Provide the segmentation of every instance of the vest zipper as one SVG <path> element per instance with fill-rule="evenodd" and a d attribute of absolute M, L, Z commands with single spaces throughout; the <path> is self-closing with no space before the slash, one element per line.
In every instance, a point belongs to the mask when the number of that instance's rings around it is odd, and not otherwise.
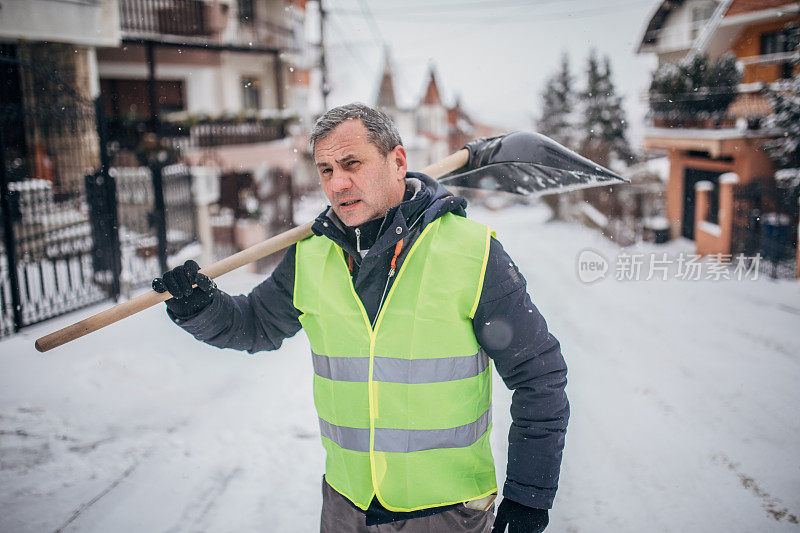
<path fill-rule="evenodd" d="M 388 290 L 388 286 L 392 277 L 394 277 L 395 273 L 395 269 L 393 268 L 389 271 L 382 296 L 374 318 L 371 325 L 371 329 L 374 331 L 376 323 L 386 296 Z"/>
<path fill-rule="evenodd" d="M 385 299 L 390 281 L 395 274 L 396 270 L 396 262 L 402 250 L 404 239 L 401 238 L 396 244 L 394 253 L 390 263 L 390 269 L 384 289 L 375 317 L 371 325 L 373 331 Z"/>

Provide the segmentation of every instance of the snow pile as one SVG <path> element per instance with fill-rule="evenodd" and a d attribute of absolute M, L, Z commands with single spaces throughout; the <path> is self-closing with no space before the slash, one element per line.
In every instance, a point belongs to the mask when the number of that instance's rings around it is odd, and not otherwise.
<path fill-rule="evenodd" d="M 800 507 L 800 473 L 797 456 L 800 422 L 794 411 L 800 402 L 800 341 L 796 333 L 800 312 L 797 283 L 762 279 L 751 281 L 616 281 L 613 260 L 622 250 L 592 230 L 559 222 L 545 223 L 549 215 L 543 208 L 519 206 L 501 211 L 471 210 L 472 218 L 491 224 L 527 279 L 531 296 L 560 342 L 570 370 L 568 390 L 572 408 L 560 486 L 548 531 L 796 531 Z M 171 324 L 160 306 L 41 356 L 32 348 L 35 338 L 106 307 L 102 305 L 35 326 L 0 343 L 0 531 L 207 531 L 318 531 L 323 454 L 312 399 L 312 368 L 304 334 L 287 341 L 280 351 L 253 356 L 204 346 Z M 493 445 L 499 484 L 504 480 L 510 393 L 498 379 L 495 384 Z M 577 275 L 577 256 L 589 247 L 613 264 L 606 279 L 583 285 Z M 256 275 L 234 273 L 217 280 L 224 291 L 245 292 L 262 279 Z M 692 242 L 681 239 L 660 247 L 628 248 L 627 254 L 692 252 Z"/>

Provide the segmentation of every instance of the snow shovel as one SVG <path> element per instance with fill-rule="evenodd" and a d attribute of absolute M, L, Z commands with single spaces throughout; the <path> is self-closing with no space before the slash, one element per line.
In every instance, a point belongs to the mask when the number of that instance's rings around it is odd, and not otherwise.
<path fill-rule="evenodd" d="M 603 185 L 629 182 L 616 174 L 571 151 L 545 136 L 533 133 L 517 132 L 502 136 L 474 141 L 465 148 L 420 171 L 448 185 L 475 189 L 499 191 L 530 196 L 538 196 Z M 151 290 L 147 292 L 36 340 L 35 346 L 38 351 L 45 352 L 167 300 L 172 295 Z M 311 227 L 313 222 L 307 222 L 203 268 L 199 271 L 213 279 L 285 248 L 312 235 Z"/>

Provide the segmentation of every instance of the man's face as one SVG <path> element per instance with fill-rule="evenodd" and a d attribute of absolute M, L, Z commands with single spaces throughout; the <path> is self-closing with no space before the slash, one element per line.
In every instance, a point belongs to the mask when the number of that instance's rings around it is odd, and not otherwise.
<path fill-rule="evenodd" d="M 356 226 L 373 219 L 384 216 L 387 210 L 402 201 L 405 189 L 405 176 L 407 168 L 406 153 L 402 146 L 397 146 L 385 157 L 381 155 L 377 147 L 368 141 L 368 131 L 360 119 L 348 119 L 331 131 L 329 135 L 316 143 L 314 156 L 323 189 L 336 215 L 346 226 Z"/>

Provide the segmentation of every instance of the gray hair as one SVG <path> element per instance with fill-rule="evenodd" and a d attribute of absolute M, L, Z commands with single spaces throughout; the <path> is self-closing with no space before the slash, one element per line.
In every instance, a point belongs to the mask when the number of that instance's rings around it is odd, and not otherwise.
<path fill-rule="evenodd" d="M 317 141 L 323 139 L 329 135 L 331 131 L 348 119 L 360 119 L 368 131 L 367 140 L 374 145 L 384 157 L 397 146 L 403 144 L 400 135 L 392 119 L 386 113 L 357 102 L 330 109 L 317 120 L 312 129 L 310 137 L 310 144 L 313 155 Z"/>

